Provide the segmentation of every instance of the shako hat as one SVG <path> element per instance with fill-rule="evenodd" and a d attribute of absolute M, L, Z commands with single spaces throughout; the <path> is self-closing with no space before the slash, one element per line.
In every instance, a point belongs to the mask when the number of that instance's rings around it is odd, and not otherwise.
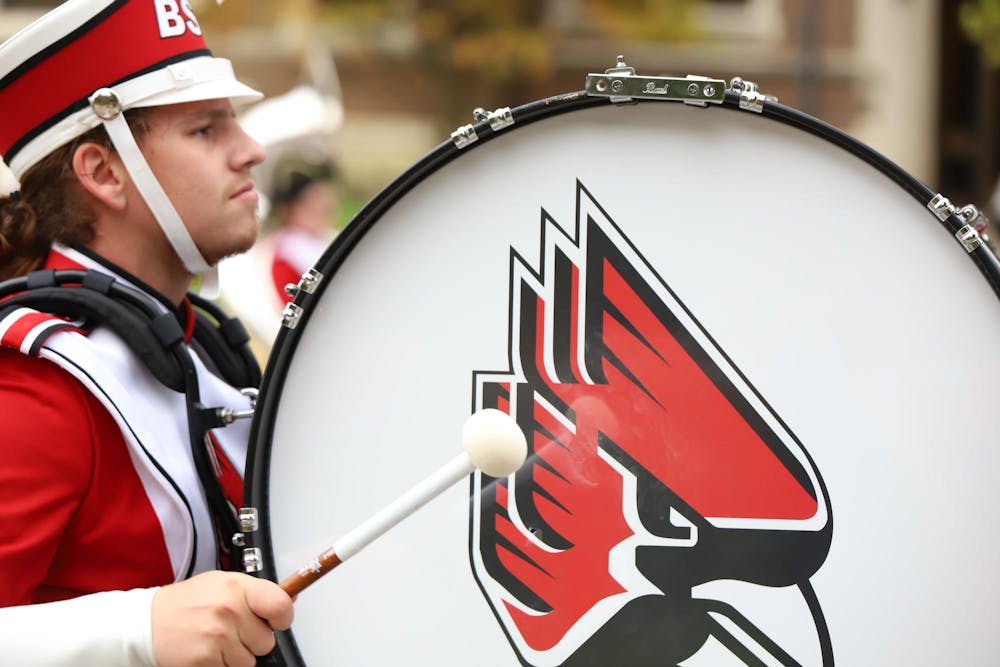
<path fill-rule="evenodd" d="M 121 113 L 128 109 L 213 99 L 228 98 L 236 105 L 263 97 L 259 92 L 236 80 L 230 61 L 212 56 L 188 0 L 67 0 L 0 45 L 0 154 L 18 179 L 49 153 L 103 123 L 136 184 L 182 261 L 195 274 L 209 269 L 146 163 Z"/>
<path fill-rule="evenodd" d="M 115 91 L 123 109 L 229 97 L 236 103 L 259 99 L 262 94 L 236 80 L 229 60 L 212 57 L 188 0 L 68 0 L 13 36 L 0 46 L 0 153 L 17 177 L 53 150 L 98 125 L 102 119 L 92 110 L 89 98 L 102 87 Z"/>

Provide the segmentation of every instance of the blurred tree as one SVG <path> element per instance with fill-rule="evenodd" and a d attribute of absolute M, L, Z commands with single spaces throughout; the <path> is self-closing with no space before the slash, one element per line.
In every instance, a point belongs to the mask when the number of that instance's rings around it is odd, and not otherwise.
<path fill-rule="evenodd" d="M 674 41 L 691 38 L 694 32 L 693 10 L 700 0 L 316 0 L 323 7 L 325 18 L 336 23 L 359 24 L 390 20 L 411 20 L 420 42 L 417 56 L 427 59 L 429 65 L 452 68 L 457 71 L 483 73 L 501 80 L 515 76 L 546 76 L 552 64 L 553 51 L 559 37 L 567 33 L 584 33 L 636 40 Z"/>
<path fill-rule="evenodd" d="M 1000 67 L 1000 0 L 964 0 L 959 11 L 959 19 L 961 27 L 967 36 L 982 49 L 986 61 L 993 67 Z"/>
<path fill-rule="evenodd" d="M 414 41 L 411 57 L 426 71 L 434 72 L 434 79 L 442 92 L 441 103 L 452 105 L 444 114 L 452 123 L 455 118 L 468 116 L 468 103 L 455 93 L 473 81 L 496 92 L 499 98 L 516 99 L 516 86 L 546 80 L 552 76 L 561 40 L 569 36 L 598 36 L 639 41 L 677 41 L 692 38 L 695 34 L 694 11 L 700 0 L 316 0 L 321 7 L 320 19 L 332 23 L 357 27 L 391 21 L 404 23 L 412 28 Z"/>

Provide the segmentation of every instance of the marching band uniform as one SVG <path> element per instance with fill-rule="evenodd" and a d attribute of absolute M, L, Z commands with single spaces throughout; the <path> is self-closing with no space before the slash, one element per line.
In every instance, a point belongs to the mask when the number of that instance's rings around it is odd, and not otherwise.
<path fill-rule="evenodd" d="M 0 469 L 0 662 L 26 667 L 140 667 L 249 664 L 274 648 L 274 631 L 288 628 L 295 613 L 291 598 L 276 583 L 225 569 L 237 555 L 234 542 L 250 424 L 234 417 L 251 414 L 251 401 L 239 388 L 261 381 L 243 329 L 209 302 L 185 291 L 197 275 L 205 293 L 215 293 L 219 258 L 246 250 L 255 237 L 257 196 L 251 171 L 266 153 L 237 123 L 234 108 L 263 96 L 237 79 L 229 61 L 212 55 L 188 0 L 66 0 L 0 45 L 0 152 L 21 189 L 0 202 Z"/>
<path fill-rule="evenodd" d="M 148 608 L 156 587 L 220 566 L 211 517 L 190 451 L 184 395 L 165 386 L 145 367 L 135 363 L 134 354 L 116 333 L 101 325 L 84 331 L 76 323 L 27 308 L 7 307 L 0 304 L 0 404 L 4 408 L 5 434 L 0 445 L 0 528 L 6 535 L 0 543 L 0 571 L 19 574 L 0 578 L 0 607 L 53 602 L 101 591 L 127 591 L 76 603 L 95 604 L 94 614 L 112 613 L 116 605 L 105 608 L 100 603 L 109 596 L 130 597 L 143 613 L 114 612 L 133 639 L 124 643 L 117 629 L 111 644 L 129 656 L 151 654 Z M 212 432 L 217 475 L 229 502 L 239 507 L 249 425 L 244 419 Z M 197 372 L 202 402 L 207 405 L 249 410 L 249 399 L 209 370 L 213 363 L 193 341 L 188 344 Z M 47 268 L 84 268 L 106 272 L 144 291 L 168 310 L 167 301 L 93 255 L 57 246 L 50 254 Z M 0 633 L 18 631 L 35 661 L 40 646 L 22 624 L 8 625 L 0 608 Z M 59 604 L 31 607 L 39 621 L 60 612 Z M 92 650 L 102 631 L 90 628 L 81 638 Z M 117 665 L 106 653 L 86 654 Z M 193 322 L 190 304 L 181 321 Z M 41 631 L 52 624 L 32 623 Z"/>
<path fill-rule="evenodd" d="M 292 302 L 292 296 L 285 291 L 285 285 L 298 283 L 304 273 L 314 265 L 334 237 L 333 233 L 322 234 L 311 230 L 294 227 L 283 227 L 275 231 L 272 238 L 274 251 L 270 268 L 275 294 L 282 304 Z"/>
<path fill-rule="evenodd" d="M 0 441 L 0 494 L 10 496 L 0 503 L 0 524 L 21 536 L 20 542 L 30 548 L 16 553 L 0 552 L 0 570 L 20 572 L 21 576 L 0 588 L 0 606 L 51 601 L 102 590 L 164 584 L 219 566 L 209 511 L 188 443 L 185 395 L 166 387 L 145 367 L 134 363 L 133 354 L 117 334 L 102 326 L 84 332 L 58 316 L 45 316 L 29 308 L 15 308 L 0 319 L 0 346 L 7 348 L 0 360 L 0 405 L 10 406 L 8 435 Z M 234 506 L 240 505 L 249 424 L 243 420 L 213 431 L 221 482 Z M 191 345 L 203 404 L 249 411 L 249 399 L 208 370 L 198 347 Z M 51 252 L 48 268 L 87 268 L 110 271 L 97 259 L 64 247 Z M 102 564 L 111 556 L 123 565 L 106 572 Z M 86 526 L 86 532 L 77 532 L 76 523 Z"/>

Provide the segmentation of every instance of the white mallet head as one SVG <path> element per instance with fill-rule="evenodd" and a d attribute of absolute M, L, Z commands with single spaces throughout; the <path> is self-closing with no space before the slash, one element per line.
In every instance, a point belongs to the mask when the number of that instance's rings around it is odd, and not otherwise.
<path fill-rule="evenodd" d="M 527 444 L 525 436 L 513 418 L 505 412 L 491 408 L 486 408 L 472 414 L 465 422 L 462 433 L 462 441 L 464 449 L 476 467 L 491 477 L 499 478 L 508 476 L 523 464 L 527 454 Z"/>

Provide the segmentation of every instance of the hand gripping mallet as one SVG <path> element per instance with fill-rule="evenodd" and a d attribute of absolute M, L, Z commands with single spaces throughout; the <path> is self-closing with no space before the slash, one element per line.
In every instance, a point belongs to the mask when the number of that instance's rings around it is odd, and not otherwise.
<path fill-rule="evenodd" d="M 356 554 L 373 541 L 442 492 L 470 474 L 477 468 L 486 474 L 496 478 L 506 477 L 523 465 L 527 452 L 527 443 L 524 435 L 513 418 L 500 410 L 489 408 L 473 413 L 465 422 L 462 432 L 463 452 L 447 464 L 402 495 L 384 509 L 338 539 L 334 544 L 304 566 L 281 581 L 280 586 L 293 597 L 331 570 Z"/>

